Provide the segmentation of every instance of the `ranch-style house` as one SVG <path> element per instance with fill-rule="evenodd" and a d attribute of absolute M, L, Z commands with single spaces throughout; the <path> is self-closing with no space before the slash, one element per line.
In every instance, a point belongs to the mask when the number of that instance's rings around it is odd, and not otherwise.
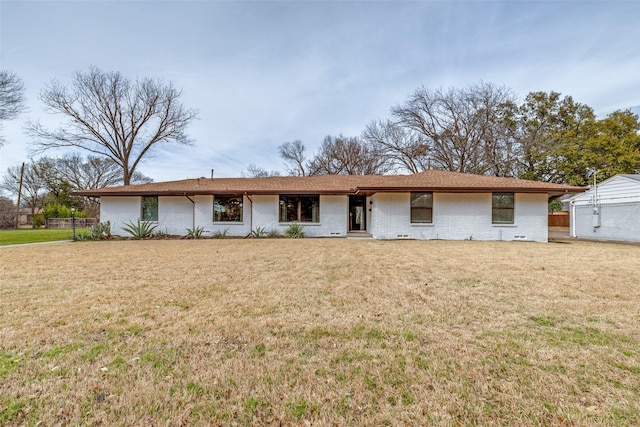
<path fill-rule="evenodd" d="M 547 216 L 549 198 L 565 194 L 583 192 L 583 188 L 536 181 L 430 170 L 410 175 L 328 175 L 305 177 L 229 178 L 200 178 L 78 191 L 74 194 L 100 198 L 100 219 L 111 223 L 113 235 L 127 235 L 122 227 L 126 224 L 140 220 L 157 224 L 156 230 L 169 234 L 186 235 L 187 229 L 204 228 L 204 234 L 225 233 L 229 236 L 248 236 L 254 228 L 283 234 L 292 222 L 303 224 L 305 235 L 311 237 L 334 237 L 365 236 L 377 239 L 514 240 L 546 242 L 548 238 Z"/>

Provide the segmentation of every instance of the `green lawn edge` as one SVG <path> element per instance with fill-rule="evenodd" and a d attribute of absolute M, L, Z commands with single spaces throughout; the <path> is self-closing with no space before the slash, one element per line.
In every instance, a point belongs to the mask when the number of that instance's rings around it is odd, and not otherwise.
<path fill-rule="evenodd" d="M 52 242 L 57 241 L 72 240 L 73 234 L 72 230 L 68 229 L 14 229 L 10 230 L 0 230 L 0 246 L 15 245 L 22 244 L 35 243 Z M 77 228 L 76 233 L 80 230 Z"/>

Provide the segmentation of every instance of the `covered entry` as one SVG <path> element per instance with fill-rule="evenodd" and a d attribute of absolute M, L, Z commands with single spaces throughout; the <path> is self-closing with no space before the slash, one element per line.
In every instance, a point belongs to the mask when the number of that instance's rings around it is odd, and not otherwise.
<path fill-rule="evenodd" d="M 366 196 L 349 196 L 349 231 L 366 231 Z"/>

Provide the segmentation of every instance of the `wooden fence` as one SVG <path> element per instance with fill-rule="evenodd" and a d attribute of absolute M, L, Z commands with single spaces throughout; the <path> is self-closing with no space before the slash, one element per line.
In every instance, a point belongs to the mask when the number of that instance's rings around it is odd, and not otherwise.
<path fill-rule="evenodd" d="M 570 217 L 569 212 L 565 211 L 560 211 L 558 212 L 553 212 L 548 215 L 548 226 L 563 227 L 570 227 Z"/>
<path fill-rule="evenodd" d="M 47 229 L 72 229 L 72 223 L 71 218 L 49 218 L 47 221 Z M 99 222 L 99 218 L 75 218 L 75 228 L 87 228 L 93 226 Z"/>

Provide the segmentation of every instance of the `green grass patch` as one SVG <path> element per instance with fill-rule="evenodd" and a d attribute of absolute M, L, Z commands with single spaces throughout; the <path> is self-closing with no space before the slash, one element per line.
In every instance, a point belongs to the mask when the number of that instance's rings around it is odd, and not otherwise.
<path fill-rule="evenodd" d="M 69 229 L 16 229 L 14 230 L 0 230 L 0 246 L 31 243 L 36 243 L 57 241 L 72 240 L 73 231 Z M 76 229 L 76 234 L 82 230 L 90 230 L 84 228 L 82 229 Z"/>
<path fill-rule="evenodd" d="M 39 357 L 54 358 L 74 351 L 83 345 L 79 343 L 70 343 L 62 346 L 53 347 L 53 348 L 39 352 L 34 353 L 34 357 Z"/>
<path fill-rule="evenodd" d="M 19 400 L 7 399 L 2 401 L 2 405 L 0 411 L 0 421 L 16 421 L 23 418 L 25 414 L 24 410 L 26 406 L 26 402 L 23 400 Z"/>
<path fill-rule="evenodd" d="M 303 398 L 298 400 L 288 402 L 286 406 L 286 413 L 289 417 L 297 420 L 301 420 L 307 418 L 315 418 L 319 411 L 320 407 L 317 405 L 315 405 Z"/>
<path fill-rule="evenodd" d="M 19 357 L 6 353 L 0 352 L 0 377 L 1 377 L 7 374 L 18 366 L 17 362 L 19 361 Z"/>
<path fill-rule="evenodd" d="M 86 360 L 90 362 L 94 362 L 99 355 L 103 350 L 107 348 L 107 344 L 105 343 L 99 343 L 91 348 L 88 352 L 82 355 L 82 359 Z"/>

